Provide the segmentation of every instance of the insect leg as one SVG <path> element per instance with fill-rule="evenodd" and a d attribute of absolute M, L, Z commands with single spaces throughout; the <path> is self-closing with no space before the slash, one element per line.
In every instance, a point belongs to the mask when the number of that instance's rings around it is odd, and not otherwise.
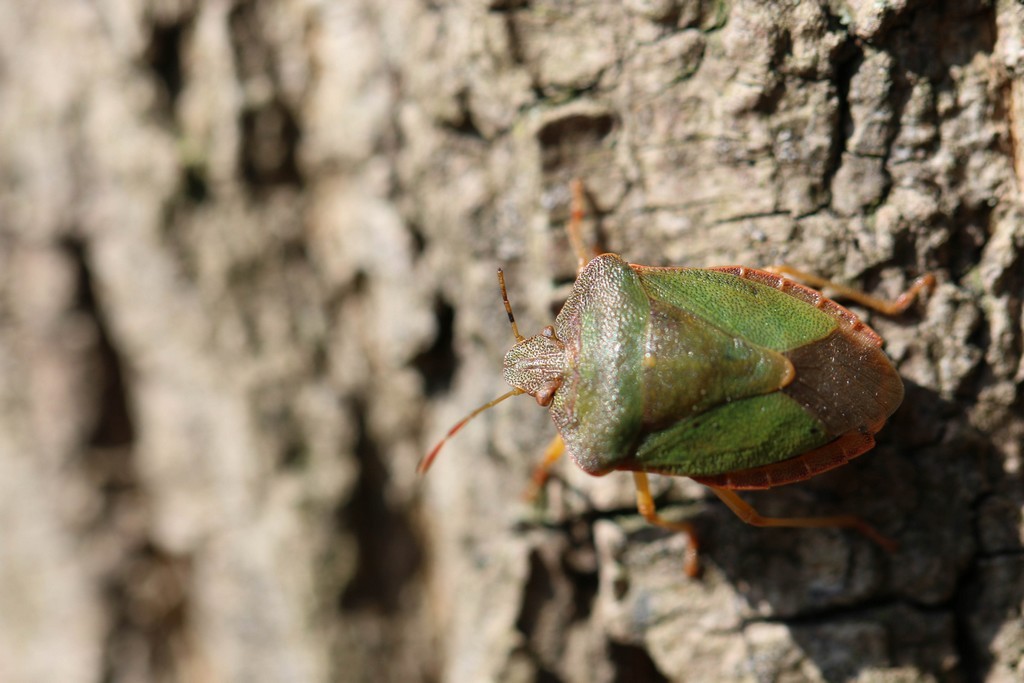
<path fill-rule="evenodd" d="M 546 447 L 543 460 L 536 466 L 532 475 L 531 483 L 524 497 L 528 501 L 532 501 L 536 499 L 545 485 L 550 476 L 550 471 L 552 467 L 563 454 L 565 449 L 564 441 L 560 435 L 556 435 Z"/>
<path fill-rule="evenodd" d="M 897 545 L 895 541 L 882 534 L 873 527 L 858 517 L 851 515 L 812 517 L 764 517 L 735 493 L 728 489 L 711 486 L 711 490 L 743 521 L 753 526 L 770 527 L 808 527 L 813 528 L 832 527 L 849 528 L 861 534 L 890 552 L 896 551 Z"/>
<path fill-rule="evenodd" d="M 586 194 L 582 179 L 574 178 L 571 182 L 570 187 L 572 195 L 571 216 L 567 228 L 569 239 L 578 261 L 577 274 L 582 271 L 588 262 L 599 253 L 596 248 L 589 250 L 585 247 L 581 232 L 583 219 L 586 213 Z"/>
<path fill-rule="evenodd" d="M 680 532 L 686 535 L 688 544 L 686 556 L 684 563 L 684 570 L 688 577 L 696 577 L 699 573 L 699 548 L 697 538 L 692 525 L 687 522 L 678 522 L 666 520 L 657 514 L 655 504 L 650 491 L 647 474 L 642 472 L 633 472 L 636 487 L 637 505 L 638 511 L 648 522 L 669 530 Z"/>
<path fill-rule="evenodd" d="M 908 290 L 899 295 L 895 300 L 891 301 L 870 295 L 858 289 L 834 282 L 818 276 L 784 265 L 770 267 L 765 269 L 769 272 L 790 277 L 805 283 L 820 290 L 827 288 L 836 294 L 838 298 L 848 299 L 888 316 L 898 315 L 905 311 L 918 297 L 924 291 L 929 291 L 935 286 L 935 277 L 930 273 L 918 277 Z"/>
<path fill-rule="evenodd" d="M 581 234 L 581 226 L 585 211 L 585 193 L 582 179 L 576 178 L 571 181 L 572 200 L 570 221 L 567 228 L 569 238 L 573 249 L 576 254 L 578 263 L 577 272 L 581 272 L 589 259 Z"/>

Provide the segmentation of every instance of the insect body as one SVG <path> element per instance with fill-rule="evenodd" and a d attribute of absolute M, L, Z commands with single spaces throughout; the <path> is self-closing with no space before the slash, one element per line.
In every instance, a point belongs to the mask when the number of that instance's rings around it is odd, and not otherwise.
<path fill-rule="evenodd" d="M 509 396 L 526 393 L 548 408 L 559 433 L 535 479 L 538 486 L 546 479 L 547 468 L 565 449 L 580 468 L 595 476 L 618 470 L 634 471 L 640 512 L 653 523 L 690 534 L 692 551 L 686 572 L 696 574 L 695 540 L 689 523 L 670 522 L 657 515 L 647 484 L 646 473 L 687 476 L 707 485 L 746 522 L 763 526 L 838 526 L 854 528 L 888 548 L 894 544 L 857 517 L 764 518 L 735 494 L 735 490 L 767 488 L 798 481 L 839 466 L 874 446 L 874 436 L 903 400 L 903 384 L 881 347 L 882 339 L 851 312 L 815 291 L 775 273 L 741 267 L 710 268 L 661 268 L 629 264 L 616 254 L 602 254 L 588 261 L 580 252 L 581 268 L 569 298 L 553 324 L 529 339 L 518 334 L 499 271 L 503 295 L 517 343 L 504 357 L 504 376 L 514 390 L 472 413 L 449 432 L 450 437 L 472 416 Z M 928 275 L 892 305 L 846 289 L 845 294 L 890 313 L 902 311 L 931 280 Z M 445 441 L 440 442 L 420 466 L 424 471 Z M 578 220 L 569 229 L 578 232 Z"/>
<path fill-rule="evenodd" d="M 853 434 L 864 444 L 903 400 L 903 384 L 881 347 L 881 339 L 850 312 L 812 291 L 771 273 L 743 268 L 701 269 L 653 268 L 628 264 L 615 254 L 604 254 L 593 259 L 581 273 L 553 328 L 517 344 L 505 357 L 505 379 L 547 406 L 572 458 L 586 472 L 597 475 L 619 468 L 716 480 L 730 474 L 733 485 L 781 484 L 794 478 L 774 465 Z M 744 473 L 757 467 L 756 480 Z"/>

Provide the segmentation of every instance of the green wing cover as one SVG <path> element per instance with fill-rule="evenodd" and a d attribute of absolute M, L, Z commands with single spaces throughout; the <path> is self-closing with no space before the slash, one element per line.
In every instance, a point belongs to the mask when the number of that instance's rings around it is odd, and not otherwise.
<path fill-rule="evenodd" d="M 822 445 L 832 438 L 825 433 L 824 425 L 809 414 L 794 400 L 780 391 L 729 403 L 680 421 L 665 429 L 648 434 L 641 440 L 633 462 L 624 463 L 623 469 L 649 471 L 682 476 L 705 476 L 735 471 L 782 461 Z"/>
<path fill-rule="evenodd" d="M 784 352 L 824 338 L 837 327 L 836 320 L 826 313 L 779 290 L 728 273 L 692 268 L 655 268 L 632 265 L 649 296 L 685 310 L 726 332 L 745 341 L 776 351 Z"/>

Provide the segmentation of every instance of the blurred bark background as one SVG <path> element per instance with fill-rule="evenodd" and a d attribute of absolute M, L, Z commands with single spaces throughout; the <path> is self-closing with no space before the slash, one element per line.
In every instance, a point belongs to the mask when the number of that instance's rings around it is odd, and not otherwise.
<path fill-rule="evenodd" d="M 1013 1 L 485 0 L 8 0 L 0 15 L 0 681 L 62 681 L 1018 681 L 1024 679 L 1024 529 L 1022 384 L 1024 9 Z M 554 430 L 545 412 L 526 397 L 503 404 L 458 435 L 423 482 L 414 474 L 418 457 L 467 410 L 504 391 L 500 358 L 512 342 L 493 273 L 503 265 L 522 330 L 531 334 L 553 319 L 575 270 L 564 232 L 570 177 L 585 178 L 592 202 L 587 238 L 638 263 L 657 265 L 791 264 L 892 297 L 924 270 L 940 278 L 934 295 L 897 321 L 870 317 L 908 382 L 908 398 L 871 453 L 837 472 L 749 499 L 766 514 L 860 513 L 902 543 L 892 556 L 840 530 L 751 530 L 690 481 L 656 481 L 665 515 L 693 517 L 706 547 L 704 578 L 690 581 L 680 571 L 685 542 L 638 520 L 628 475 L 591 479 L 564 462 L 540 506 L 521 501 L 530 470 Z"/>

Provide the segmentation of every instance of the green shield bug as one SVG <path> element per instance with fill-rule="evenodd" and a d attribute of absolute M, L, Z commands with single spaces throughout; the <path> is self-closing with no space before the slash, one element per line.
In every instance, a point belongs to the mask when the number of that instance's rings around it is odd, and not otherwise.
<path fill-rule="evenodd" d="M 477 414 L 514 395 L 529 394 L 549 410 L 559 432 L 534 475 L 534 487 L 542 487 L 550 467 L 564 451 L 585 472 L 600 476 L 614 470 L 633 471 L 639 513 L 651 523 L 687 534 L 690 543 L 685 572 L 693 577 L 698 571 L 696 539 L 690 523 L 668 521 L 658 515 L 648 486 L 647 473 L 689 477 L 707 486 L 744 521 L 755 526 L 849 527 L 890 550 L 895 543 L 853 515 L 787 518 L 763 517 L 735 491 L 770 488 L 803 480 L 845 464 L 874 446 L 874 436 L 903 400 L 903 384 L 875 332 L 850 311 L 818 292 L 783 276 L 790 275 L 887 314 L 899 314 L 935 280 L 928 274 L 892 303 L 788 268 L 757 270 L 739 266 L 710 268 L 652 267 L 630 264 L 614 253 L 588 257 L 579 234 L 584 202 L 582 183 L 575 181 L 569 235 L 579 260 L 578 275 L 570 295 L 553 324 L 529 339 L 518 333 L 501 271 L 497 275 L 516 343 L 504 358 L 504 377 L 514 389 L 462 418 L 419 464 L 425 473 L 445 442 Z"/>

